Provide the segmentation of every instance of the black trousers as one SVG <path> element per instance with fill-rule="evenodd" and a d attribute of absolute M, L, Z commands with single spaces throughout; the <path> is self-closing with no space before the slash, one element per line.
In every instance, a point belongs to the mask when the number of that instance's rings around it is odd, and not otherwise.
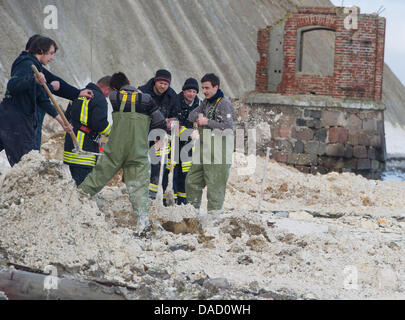
<path fill-rule="evenodd" d="M 175 172 L 175 178 L 177 182 L 176 184 L 178 197 L 176 203 L 179 205 L 183 204 L 185 205 L 189 202 L 187 202 L 185 186 L 185 181 L 187 176 L 187 172 L 183 172 L 182 169 L 181 162 L 180 164 L 176 166 Z"/>
<path fill-rule="evenodd" d="M 70 171 L 73 179 L 76 183 L 77 187 L 78 186 L 84 181 L 88 174 L 90 174 L 93 168 L 94 167 L 82 166 L 84 167 L 76 166 L 69 166 Z"/>
<path fill-rule="evenodd" d="M 5 150 L 10 165 L 13 166 L 20 161 L 23 156 L 36 148 L 35 142 L 37 121 L 34 113 L 30 115 L 20 112 L 18 107 L 4 101 L 0 105 L 0 151 Z"/>

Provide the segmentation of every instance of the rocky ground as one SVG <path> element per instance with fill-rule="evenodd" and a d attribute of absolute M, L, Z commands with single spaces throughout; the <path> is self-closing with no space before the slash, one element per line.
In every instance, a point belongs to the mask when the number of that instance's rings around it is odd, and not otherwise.
<path fill-rule="evenodd" d="M 42 271 L 48 265 L 56 266 L 61 277 L 82 280 L 97 280 L 117 284 L 128 299 L 405 299 L 405 272 L 403 267 L 405 254 L 405 182 L 367 180 L 352 174 L 305 175 L 292 168 L 270 161 L 267 172 L 267 181 L 261 209 L 262 213 L 258 215 L 258 201 L 265 165 L 264 158 L 235 154 L 227 191 L 223 215 L 207 227 L 200 228 L 197 223 L 197 211 L 190 206 L 164 208 L 158 205 L 151 206 L 151 217 L 164 228 L 155 228 L 141 235 L 137 232 L 126 189 L 118 177 L 97 196 L 92 198 L 79 194 L 67 168 L 57 158 L 58 151 L 50 146 L 63 137 L 56 135 L 44 144 L 42 154 L 31 152 L 18 164 L 7 172 L 0 188 L 0 266 L 15 265 Z"/>

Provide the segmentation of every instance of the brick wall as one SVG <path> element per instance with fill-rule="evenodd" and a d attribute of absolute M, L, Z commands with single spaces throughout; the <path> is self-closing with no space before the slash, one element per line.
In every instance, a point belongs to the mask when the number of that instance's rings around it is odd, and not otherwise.
<path fill-rule="evenodd" d="M 348 16 L 343 13 L 343 8 L 300 8 L 295 12 L 289 15 L 285 21 L 283 55 L 284 55 L 282 81 L 274 92 L 287 95 L 304 94 L 326 95 L 338 98 L 354 98 L 381 101 L 382 92 L 385 34 L 385 19 L 376 15 L 360 14 L 358 18 L 358 30 L 347 30 L 344 25 L 344 19 Z M 334 30 L 335 36 L 334 76 L 326 77 L 297 73 L 297 51 L 297 39 L 302 28 L 321 27 Z M 271 75 L 268 71 L 268 67 L 271 56 L 269 57 L 270 27 L 258 31 L 257 46 L 259 57 L 256 72 L 256 92 L 268 92 L 268 82 Z"/>
<path fill-rule="evenodd" d="M 317 102 L 310 106 L 300 106 L 300 104 L 284 103 L 279 96 L 271 95 L 268 100 L 273 102 L 265 103 L 252 100 L 244 103 L 242 108 L 236 110 L 236 117 L 242 120 L 237 125 L 244 128 L 256 128 L 258 140 L 264 135 L 259 129 L 262 123 L 268 123 L 271 132 L 270 137 L 266 142 L 259 146 L 259 153 L 264 154 L 265 147 L 270 146 L 272 157 L 276 161 L 290 165 L 305 173 L 327 173 L 332 171 L 357 173 L 369 178 L 380 178 L 385 168 L 385 148 L 384 115 L 380 105 L 375 105 L 375 109 L 369 108 L 355 108 L 316 107 Z"/>
<path fill-rule="evenodd" d="M 257 47 L 261 61 L 257 62 L 256 71 L 256 90 L 263 92 L 267 91 L 268 75 L 268 66 L 269 62 L 268 58 L 269 52 L 270 32 L 269 28 L 258 31 Z"/>

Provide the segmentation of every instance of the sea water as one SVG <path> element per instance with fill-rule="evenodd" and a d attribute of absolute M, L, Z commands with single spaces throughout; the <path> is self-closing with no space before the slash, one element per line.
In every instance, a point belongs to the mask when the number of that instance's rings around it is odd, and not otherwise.
<path fill-rule="evenodd" d="M 382 180 L 386 181 L 388 180 L 401 181 L 405 181 L 405 159 L 388 159 L 386 163 L 386 169 L 382 176 Z"/>

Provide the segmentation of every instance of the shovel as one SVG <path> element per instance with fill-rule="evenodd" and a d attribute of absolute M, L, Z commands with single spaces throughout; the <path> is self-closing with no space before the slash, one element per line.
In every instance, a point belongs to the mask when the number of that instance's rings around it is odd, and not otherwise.
<path fill-rule="evenodd" d="M 261 203 L 264 195 L 264 191 L 266 183 L 266 179 L 267 175 L 269 158 L 270 154 L 270 149 L 271 148 L 267 147 L 266 157 L 264 173 L 262 183 L 260 195 L 259 199 L 258 210 L 258 214 L 261 214 Z"/>
<path fill-rule="evenodd" d="M 175 150 L 176 134 L 178 125 L 178 121 L 173 121 L 171 125 L 171 154 L 170 167 L 169 178 L 168 176 L 169 183 L 165 193 L 167 206 L 173 206 L 175 202 L 174 200 L 173 185 L 173 176 L 174 166 Z"/>
<path fill-rule="evenodd" d="M 163 172 L 165 164 L 165 152 L 167 144 L 167 136 L 165 133 L 163 148 L 162 146 L 161 152 L 160 171 L 159 176 L 158 189 L 158 193 L 156 199 L 157 203 L 160 204 L 162 203 L 163 193 L 162 183 L 163 177 Z"/>
<path fill-rule="evenodd" d="M 70 125 L 64 114 L 64 113 L 61 108 L 57 103 L 54 97 L 49 89 L 46 84 L 47 83 L 43 83 L 42 85 L 47 93 L 52 103 L 56 109 L 63 120 L 66 126 Z M 74 132 L 70 131 L 69 133 L 72 139 L 74 146 L 73 152 L 83 154 L 90 155 L 94 155 L 98 156 L 103 154 L 102 153 L 98 153 L 90 152 L 82 150 L 78 144 L 77 138 Z M 32 69 L 37 76 L 39 76 L 39 72 L 35 65 L 32 65 Z"/>

